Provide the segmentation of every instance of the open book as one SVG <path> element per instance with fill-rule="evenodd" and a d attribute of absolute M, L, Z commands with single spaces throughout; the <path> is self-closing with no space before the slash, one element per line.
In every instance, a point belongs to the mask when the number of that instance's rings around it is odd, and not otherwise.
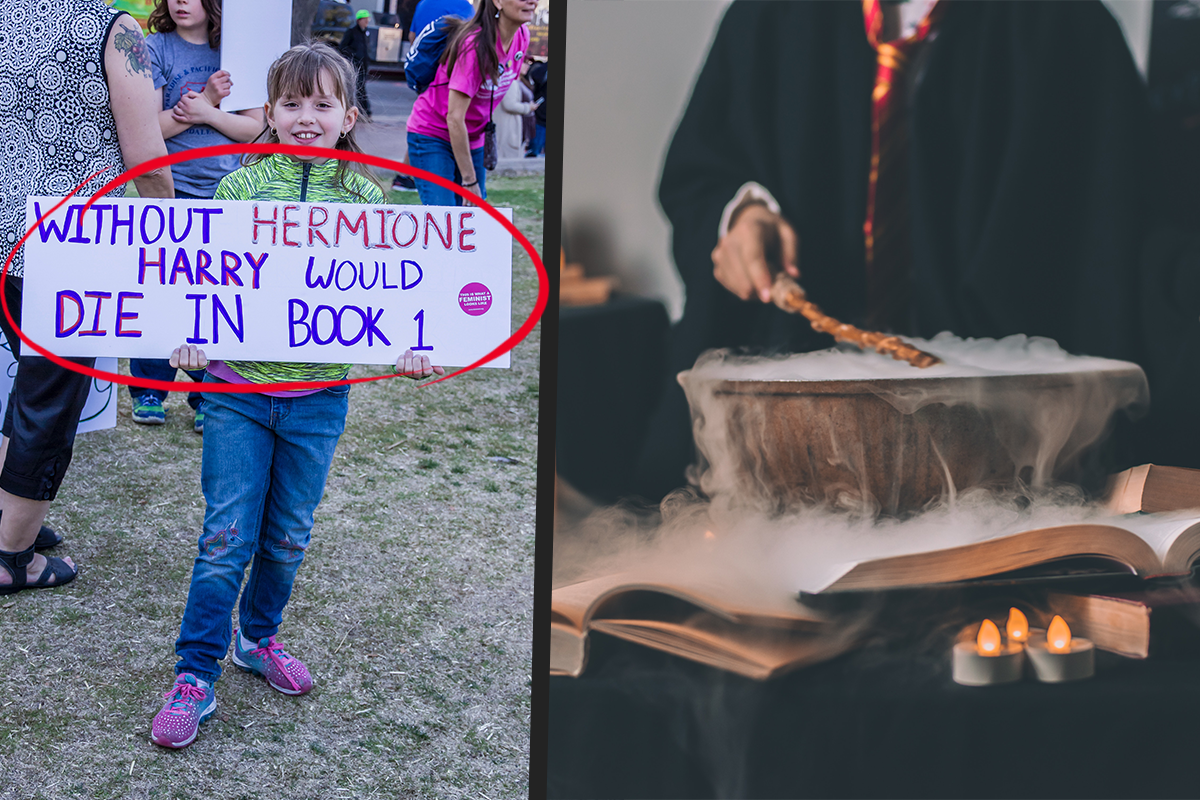
<path fill-rule="evenodd" d="M 1188 574 L 1200 551 L 1200 517 L 1194 513 L 1162 515 L 1136 514 L 1021 531 L 965 545 L 923 551 L 919 540 L 913 542 L 911 552 L 835 565 L 797 586 L 802 595 L 921 586 L 979 580 L 1076 559 L 1111 561 L 1114 571 L 1126 571 L 1144 578 Z"/>
<path fill-rule="evenodd" d="M 798 589 L 802 595 L 923 586 L 995 578 L 1022 571 L 1054 570 L 1058 566 L 1069 567 L 1071 563 L 1108 561 L 1112 570 L 1132 573 L 1143 578 L 1189 574 L 1200 553 L 1200 470 L 1144 465 L 1117 474 L 1109 481 L 1109 496 L 1105 505 L 1112 517 L 1094 516 L 1075 522 L 1004 533 L 981 541 L 954 546 L 933 546 L 919 534 L 906 533 L 909 538 L 904 547 L 889 546 L 889 553 L 867 559 L 850 556 L 837 564 L 835 559 L 800 576 Z"/>
<path fill-rule="evenodd" d="M 694 576 L 669 580 L 632 573 L 621 573 L 560 587 L 553 591 L 551 621 L 551 675 L 579 676 L 587 663 L 588 630 L 601 632 L 756 679 L 766 679 L 795 668 L 834 657 L 853 645 L 853 635 L 832 625 L 824 614 L 807 608 L 785 593 L 752 593 L 706 578 Z"/>

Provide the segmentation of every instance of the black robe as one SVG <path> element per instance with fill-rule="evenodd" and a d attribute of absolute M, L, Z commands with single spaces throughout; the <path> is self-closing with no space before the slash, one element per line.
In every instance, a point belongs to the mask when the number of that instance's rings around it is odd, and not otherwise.
<path fill-rule="evenodd" d="M 955 2 L 949 6 L 915 62 L 908 114 L 913 272 L 909 325 L 898 333 L 928 337 L 946 329 L 961 337 L 999 337 L 1016 333 L 1051 337 L 1070 352 L 1137 361 L 1148 369 L 1142 307 L 1158 308 L 1140 281 L 1138 265 L 1150 228 L 1151 165 L 1146 94 L 1118 24 L 1099 2 L 1066 2 Z M 666 157 L 659 198 L 672 225 L 675 262 L 686 286 L 685 314 L 674 330 L 667 387 L 632 492 L 653 498 L 683 483 L 683 468 L 693 455 L 686 403 L 672 376 L 710 347 L 742 347 L 762 351 L 799 351 L 828 347 L 833 340 L 810 330 L 805 319 L 732 296 L 713 279 L 711 258 L 722 210 L 743 183 L 754 180 L 769 189 L 798 233 L 801 281 L 811 299 L 840 320 L 862 325 L 865 311 L 864 236 L 875 62 L 859 3 L 738 0 L 726 12 Z M 1131 444 L 1120 458 L 1149 460 L 1155 449 Z"/>

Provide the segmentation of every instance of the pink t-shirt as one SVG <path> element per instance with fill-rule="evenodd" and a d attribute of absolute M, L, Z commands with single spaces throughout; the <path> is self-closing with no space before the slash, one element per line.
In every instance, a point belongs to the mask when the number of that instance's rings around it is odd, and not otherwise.
<path fill-rule="evenodd" d="M 441 64 L 428 88 L 418 96 L 408 120 L 407 131 L 435 137 L 446 141 L 450 139 L 446 119 L 448 108 L 449 90 L 454 89 L 472 98 L 465 116 L 470 149 L 483 147 L 484 135 L 483 130 L 490 117 L 490 108 L 499 107 L 508 88 L 517 77 L 529 43 L 529 31 L 523 24 L 515 33 L 506 52 L 496 43 L 499 60 L 499 81 L 484 80 L 479 72 L 474 45 L 479 33 L 470 35 L 460 49 L 452 76 L 448 77 L 448 64 Z"/>

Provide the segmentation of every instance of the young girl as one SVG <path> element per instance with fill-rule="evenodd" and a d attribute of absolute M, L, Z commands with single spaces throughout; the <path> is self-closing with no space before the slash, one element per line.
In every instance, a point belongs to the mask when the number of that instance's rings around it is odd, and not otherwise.
<path fill-rule="evenodd" d="M 221 0 L 157 0 L 147 22 L 152 33 L 145 41 L 150 52 L 153 83 L 159 97 L 158 122 L 169 153 L 207 146 L 252 141 L 263 129 L 263 111 L 257 108 L 230 113 L 219 108 L 220 101 L 229 94 L 232 84 L 230 73 L 220 69 Z M 239 167 L 237 154 L 182 162 L 171 167 L 177 198 L 212 199 L 219 180 Z M 164 424 L 166 391 L 130 386 L 133 421 L 151 425 Z M 132 376 L 173 382 L 177 371 L 164 359 L 131 359 L 130 368 Z M 204 417 L 199 392 L 191 392 L 187 400 L 195 412 L 193 429 L 202 433 Z M 203 379 L 199 372 L 192 378 Z"/>
<path fill-rule="evenodd" d="M 214 685 L 233 637 L 233 662 L 242 669 L 263 676 L 274 689 L 293 696 L 309 692 L 313 683 L 306 667 L 274 640 L 310 536 L 314 510 L 320 501 L 336 444 L 345 424 L 349 386 L 307 392 L 205 393 L 206 439 L 202 459 L 202 486 L 207 508 L 177 647 L 176 683 L 163 695 L 167 701 L 153 721 L 151 741 L 164 747 L 183 748 L 195 739 L 199 723 L 215 711 Z M 326 44 L 294 46 L 269 70 L 265 141 L 362 152 L 353 134 L 358 111 L 353 105 L 355 78 L 351 65 Z M 215 199 L 384 203 L 383 190 L 343 160 L 274 155 L 247 158 L 248 165 L 220 181 Z M 175 349 L 171 365 L 208 369 L 205 383 L 341 380 L 348 373 L 349 364 L 208 361 L 194 346 Z M 396 370 L 418 379 L 445 372 L 409 350 L 396 362 Z M 247 564 L 252 568 L 239 605 L 240 632 L 232 630 L 231 615 Z"/>
<path fill-rule="evenodd" d="M 482 0 L 472 18 L 448 22 L 453 27 L 433 81 L 417 98 L 407 124 L 408 153 L 411 165 L 456 182 L 481 198 L 486 198 L 483 158 L 484 130 L 495 108 L 500 105 L 509 86 L 517 77 L 529 43 L 528 24 L 536 8 L 536 0 Z M 416 182 L 421 202 L 428 205 L 462 205 L 460 195 L 419 178 Z"/>

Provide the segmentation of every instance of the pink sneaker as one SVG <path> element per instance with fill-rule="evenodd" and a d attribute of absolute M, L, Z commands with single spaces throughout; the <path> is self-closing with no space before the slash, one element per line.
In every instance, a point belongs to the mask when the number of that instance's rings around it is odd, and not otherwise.
<path fill-rule="evenodd" d="M 212 715 L 216 708 L 215 692 L 211 686 L 205 685 L 190 673 L 179 674 L 170 689 L 162 695 L 166 703 L 154 718 L 152 725 L 151 742 L 161 746 L 171 748 L 182 748 L 191 744 L 197 736 L 199 725 Z"/>
<path fill-rule="evenodd" d="M 274 636 L 261 639 L 255 649 L 242 650 L 240 633 L 234 630 L 234 650 L 232 658 L 234 664 L 243 670 L 264 677 L 272 688 L 289 695 L 302 695 L 312 690 L 312 679 L 304 664 L 284 651 L 282 645 L 276 643 Z"/>

